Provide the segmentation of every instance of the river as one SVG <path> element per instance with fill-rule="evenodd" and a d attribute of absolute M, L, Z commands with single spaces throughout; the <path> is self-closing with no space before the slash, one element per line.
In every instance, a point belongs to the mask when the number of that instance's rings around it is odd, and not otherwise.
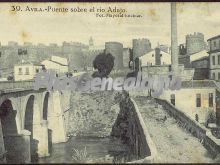
<path fill-rule="evenodd" d="M 93 137 L 70 137 L 68 141 L 64 143 L 54 144 L 53 144 L 51 153 L 49 157 L 39 159 L 38 163 L 122 163 L 128 161 L 130 157 L 130 152 L 129 148 L 126 144 L 122 144 L 119 140 L 110 138 L 108 137 L 103 138 Z"/>

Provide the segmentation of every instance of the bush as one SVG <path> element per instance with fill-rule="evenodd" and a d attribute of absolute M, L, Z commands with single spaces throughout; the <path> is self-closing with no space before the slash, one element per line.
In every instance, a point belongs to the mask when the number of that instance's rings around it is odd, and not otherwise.
<path fill-rule="evenodd" d="M 80 163 L 87 161 L 88 159 L 87 151 L 86 146 L 84 149 L 80 150 L 73 148 L 73 153 L 72 157 L 74 161 L 78 162 L 82 162 Z"/>

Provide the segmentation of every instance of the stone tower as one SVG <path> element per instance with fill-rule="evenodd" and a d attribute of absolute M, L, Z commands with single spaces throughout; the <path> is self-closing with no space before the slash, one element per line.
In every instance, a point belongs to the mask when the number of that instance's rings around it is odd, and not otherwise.
<path fill-rule="evenodd" d="M 118 42 L 106 42 L 105 45 L 105 51 L 106 55 L 108 53 L 112 54 L 115 58 L 114 63 L 115 63 L 114 65 L 114 69 L 118 70 L 123 68 L 123 44 L 122 44 Z"/>
<path fill-rule="evenodd" d="M 90 37 L 89 42 L 89 46 L 94 46 L 94 42 L 92 37 Z"/>
<path fill-rule="evenodd" d="M 139 57 L 149 52 L 150 50 L 151 52 L 151 43 L 148 39 L 144 38 L 140 39 L 133 39 L 132 43 L 133 51 L 133 58 L 136 59 L 134 58 Z"/>
<path fill-rule="evenodd" d="M 194 34 L 192 34 L 186 35 L 186 48 L 187 54 L 193 54 L 201 51 L 206 49 L 206 44 L 204 40 L 204 35 L 202 33 L 198 33 L 194 32 Z"/>

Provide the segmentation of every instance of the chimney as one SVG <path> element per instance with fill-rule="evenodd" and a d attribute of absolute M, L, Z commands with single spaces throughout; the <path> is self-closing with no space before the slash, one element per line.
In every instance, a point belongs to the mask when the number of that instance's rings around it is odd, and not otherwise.
<path fill-rule="evenodd" d="M 155 48 L 155 65 L 161 65 L 161 61 L 160 48 Z"/>
<path fill-rule="evenodd" d="M 178 50 L 177 33 L 177 26 L 176 9 L 176 2 L 171 2 L 171 68 L 173 73 L 176 74 L 177 74 L 178 70 Z"/>

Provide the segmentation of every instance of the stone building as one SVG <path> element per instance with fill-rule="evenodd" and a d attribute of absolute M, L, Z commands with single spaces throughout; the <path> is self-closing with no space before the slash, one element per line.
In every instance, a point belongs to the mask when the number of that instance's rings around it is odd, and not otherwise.
<path fill-rule="evenodd" d="M 196 69 L 195 70 L 193 79 L 196 80 L 210 79 L 209 78 L 209 57 L 205 56 L 206 57 L 202 57 L 196 60 L 192 61 L 191 66 L 192 64 L 192 68 Z"/>
<path fill-rule="evenodd" d="M 154 48 L 156 49 L 152 50 L 149 52 L 138 58 L 141 60 L 141 65 L 142 67 L 145 66 L 162 65 L 170 65 L 171 63 L 171 56 L 170 54 L 165 52 L 161 50 L 159 49 L 161 48 Z"/>
<path fill-rule="evenodd" d="M 210 66 L 209 71 L 209 75 L 210 79 L 216 80 L 220 80 L 220 35 L 213 37 L 209 39 L 208 40 L 209 50 L 208 54 L 209 53 Z"/>
<path fill-rule="evenodd" d="M 40 64 L 28 62 L 22 62 L 22 63 L 14 65 L 14 80 L 17 81 L 32 80 L 34 79 L 36 74 L 42 70 L 43 66 Z"/>
<path fill-rule="evenodd" d="M 194 68 L 195 70 L 193 79 L 197 80 L 208 79 L 209 75 L 208 73 L 209 71 L 209 60 L 208 56 L 209 56 L 206 50 L 202 50 L 202 51 L 188 55 L 189 54 L 184 55 L 180 55 L 179 58 L 179 63 L 183 64 L 185 68 Z"/>
<path fill-rule="evenodd" d="M 64 74 L 68 72 L 69 68 L 68 70 L 68 62 L 66 58 L 64 58 L 57 56 L 51 56 L 51 59 L 49 60 L 45 60 L 41 62 L 42 66 L 43 64 L 47 70 L 52 70 L 56 72 L 58 74 L 63 74 L 64 72 Z"/>
<path fill-rule="evenodd" d="M 183 81 L 180 89 L 178 90 L 165 90 L 160 97 L 161 98 L 166 100 L 174 105 L 175 107 L 184 112 L 190 117 L 195 120 L 196 120 L 196 116 L 198 115 L 198 120 L 200 123 L 204 123 L 207 119 L 207 115 L 211 112 L 217 116 L 219 116 L 216 114 L 219 114 L 219 109 L 216 108 L 216 103 L 217 105 L 216 98 L 216 92 L 217 92 L 215 83 L 213 81 L 207 80 L 201 80 L 203 81 L 198 80 L 194 81 Z"/>

